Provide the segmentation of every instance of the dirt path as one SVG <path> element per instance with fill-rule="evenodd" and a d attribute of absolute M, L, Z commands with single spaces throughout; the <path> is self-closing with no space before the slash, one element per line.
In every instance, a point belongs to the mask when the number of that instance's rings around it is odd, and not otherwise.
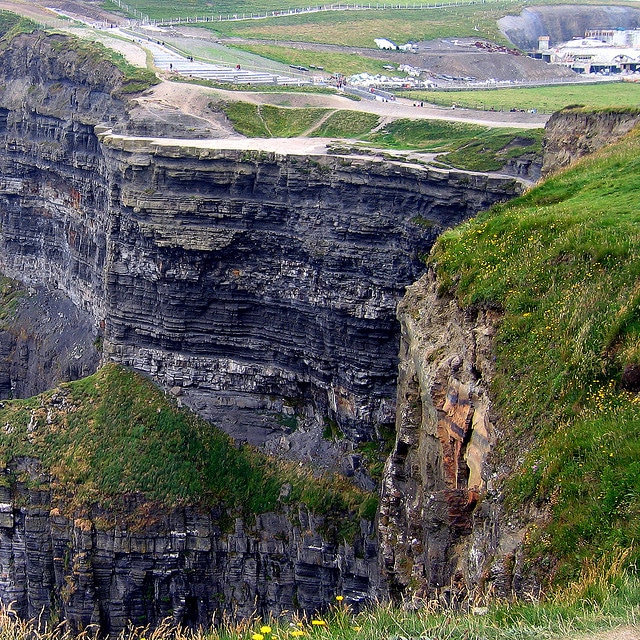
<path fill-rule="evenodd" d="M 37 4 L 33 2 L 27 2 L 23 0 L 0 0 L 0 10 L 8 11 L 22 15 L 39 23 L 48 25 L 57 26 L 62 22 L 58 18 L 57 14 L 53 11 Z"/>
<path fill-rule="evenodd" d="M 300 133 L 300 137 L 308 137 L 312 133 L 317 130 L 332 116 L 336 113 L 336 110 L 332 110 L 324 115 L 320 120 L 307 130 L 301 134 Z"/>
<path fill-rule="evenodd" d="M 636 626 L 625 626 L 616 628 L 609 631 L 596 634 L 575 635 L 570 637 L 562 638 L 558 638 L 558 640 L 640 640 L 640 627 Z"/>
<path fill-rule="evenodd" d="M 215 89 L 175 82 L 166 81 L 152 89 L 143 100 L 161 100 L 175 107 L 188 103 L 193 108 L 192 115 L 204 115 L 196 112 L 215 100 L 249 102 L 255 104 L 269 104 L 299 108 L 318 107 L 336 110 L 343 109 L 377 114 L 388 121 L 400 118 L 419 120 L 443 120 L 451 122 L 463 122 L 495 127 L 530 129 L 544 127 L 549 116 L 545 115 L 516 112 L 490 112 L 461 109 L 454 110 L 430 105 L 422 107 L 414 106 L 412 100 L 400 99 L 393 102 L 361 101 L 354 101 L 343 96 L 332 94 L 310 94 L 286 92 L 278 93 L 266 93 L 231 91 Z"/>

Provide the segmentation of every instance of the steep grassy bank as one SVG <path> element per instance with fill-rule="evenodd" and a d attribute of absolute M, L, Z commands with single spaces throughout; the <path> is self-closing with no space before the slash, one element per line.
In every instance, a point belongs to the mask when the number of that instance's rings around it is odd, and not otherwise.
<path fill-rule="evenodd" d="M 504 316 L 497 338 L 497 373 L 493 391 L 503 422 L 498 454 L 513 468 L 505 489 L 510 510 L 522 510 L 533 505 L 539 515 L 530 523 L 526 543 L 531 571 L 538 571 L 542 579 L 559 582 L 578 573 L 587 559 L 599 558 L 617 548 L 628 549 L 628 563 L 637 562 L 640 531 L 640 250 L 639 168 L 640 132 L 636 129 L 631 135 L 547 181 L 511 203 L 496 207 L 446 234 L 439 240 L 431 258 L 444 288 L 453 292 L 462 305 L 486 305 L 503 310 Z"/>
<path fill-rule="evenodd" d="M 168 508 L 182 504 L 225 507 L 233 513 L 248 514 L 279 510 L 286 504 L 302 501 L 313 511 L 343 517 L 350 513 L 357 518 L 361 513 L 371 518 L 375 503 L 345 480 L 314 478 L 304 470 L 267 458 L 251 448 L 234 446 L 230 438 L 193 414 L 182 410 L 149 381 L 130 371 L 114 365 L 107 365 L 94 375 L 33 398 L 0 402 L 0 464 L 10 470 L 14 459 L 33 456 L 43 462 L 43 483 L 48 481 L 62 509 L 72 510 L 79 506 L 97 504 L 104 508 L 118 509 L 123 496 L 138 494 L 147 500 Z M 2 479 L 5 486 L 16 480 L 14 472 L 7 471 Z M 285 498 L 280 492 L 286 482 L 292 486 Z M 348 530 L 348 518 L 342 522 Z"/>

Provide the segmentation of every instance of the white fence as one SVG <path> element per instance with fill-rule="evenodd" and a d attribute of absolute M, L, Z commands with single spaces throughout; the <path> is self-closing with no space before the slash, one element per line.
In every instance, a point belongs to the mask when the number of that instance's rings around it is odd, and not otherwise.
<path fill-rule="evenodd" d="M 430 10 L 472 5 L 485 4 L 493 0 L 459 0 L 446 2 L 396 3 L 372 2 L 355 4 L 337 3 L 269 11 L 257 13 L 212 13 L 208 15 L 175 17 L 171 19 L 157 20 L 151 19 L 136 9 L 131 7 L 121 0 L 111 0 L 124 12 L 134 16 L 134 19 L 145 24 L 156 26 L 166 26 L 178 24 L 209 23 L 214 22 L 252 20 L 283 17 L 328 11 L 396 10 Z"/>

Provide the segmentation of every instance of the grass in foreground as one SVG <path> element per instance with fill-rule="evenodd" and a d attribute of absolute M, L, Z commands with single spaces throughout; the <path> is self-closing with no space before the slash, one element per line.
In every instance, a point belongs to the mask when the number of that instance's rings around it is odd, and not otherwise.
<path fill-rule="evenodd" d="M 493 388 L 500 414 L 510 426 L 511 435 L 500 442 L 499 450 L 515 467 L 507 492 L 511 509 L 531 503 L 550 517 L 531 526 L 526 539 L 531 564 L 543 575 L 559 581 L 570 578 L 586 559 L 599 556 L 616 547 L 633 547 L 640 536 L 640 394 L 620 388 L 621 374 L 626 365 L 640 365 L 640 183 L 640 128 L 631 135 L 547 181 L 511 203 L 496 207 L 440 237 L 431 258 L 445 288 L 453 292 L 463 306 L 484 305 L 505 311 L 497 336 L 497 373 Z M 635 548 L 629 562 L 639 561 L 640 555 Z"/>
<path fill-rule="evenodd" d="M 325 613 L 313 617 L 285 615 L 265 620 L 249 619 L 244 621 L 218 620 L 218 626 L 210 631 L 177 629 L 167 621 L 156 629 L 130 628 L 118 636 L 119 640 L 226 640 L 292 640 L 296 639 L 355 640 L 428 639 L 437 640 L 571 640 L 585 637 L 623 627 L 640 633 L 637 621 L 640 614 L 640 583 L 637 577 L 629 574 L 614 574 L 620 565 L 614 561 L 607 572 L 594 571 L 593 566 L 584 572 L 581 581 L 539 603 L 520 603 L 492 602 L 472 613 L 440 607 L 436 602 L 422 603 L 425 607 L 414 612 L 384 604 L 369 608 L 358 614 L 354 614 L 347 600 L 338 595 L 334 604 Z M 0 610 L 0 640 L 72 640 L 61 632 L 38 633 L 30 624 L 16 620 L 5 610 Z M 93 639 L 94 633 L 90 626 L 80 637 Z"/>
<path fill-rule="evenodd" d="M 443 106 L 457 105 L 466 108 L 508 111 L 513 108 L 527 110 L 536 109 L 540 112 L 555 112 L 568 106 L 578 104 L 593 108 L 602 108 L 614 105 L 618 107 L 637 107 L 640 103 L 640 84 L 627 82 L 585 85 L 573 85 L 538 87 L 521 87 L 490 90 L 456 91 L 439 92 L 431 91 L 418 91 L 406 93 L 402 96 Z"/>

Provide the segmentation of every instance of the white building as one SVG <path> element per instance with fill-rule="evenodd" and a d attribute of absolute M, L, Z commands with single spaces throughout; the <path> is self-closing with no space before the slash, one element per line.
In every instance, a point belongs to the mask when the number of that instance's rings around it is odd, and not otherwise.
<path fill-rule="evenodd" d="M 597 34 L 582 38 L 577 38 L 557 46 L 546 49 L 543 44 L 538 53 L 541 58 L 552 63 L 568 67 L 579 73 L 612 73 L 640 71 L 640 48 L 626 44 L 629 40 L 634 43 L 640 42 L 640 38 L 636 39 L 635 31 L 629 32 L 614 30 L 592 30 L 586 33 Z M 614 44 L 625 41 L 624 45 Z M 631 34 L 628 38 L 626 34 Z"/>

